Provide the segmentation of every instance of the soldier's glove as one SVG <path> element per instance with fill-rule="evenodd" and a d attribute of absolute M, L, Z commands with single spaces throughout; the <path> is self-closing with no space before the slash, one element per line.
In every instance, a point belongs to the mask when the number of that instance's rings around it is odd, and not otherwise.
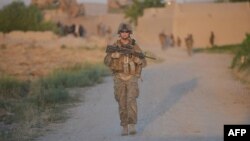
<path fill-rule="evenodd" d="M 116 59 L 119 58 L 120 58 L 120 53 L 116 52 L 115 52 L 111 54 L 111 57 Z"/>
<path fill-rule="evenodd" d="M 142 61 L 139 57 L 135 57 L 134 60 L 135 63 L 140 65 L 141 63 L 142 65 Z"/>

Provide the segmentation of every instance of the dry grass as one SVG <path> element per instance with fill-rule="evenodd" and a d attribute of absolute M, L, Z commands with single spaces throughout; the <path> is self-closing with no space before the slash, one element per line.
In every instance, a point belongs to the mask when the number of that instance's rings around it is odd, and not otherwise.
<path fill-rule="evenodd" d="M 68 94 L 65 89 L 67 86 L 63 89 L 55 87 L 48 89 L 42 88 L 42 92 L 47 93 L 43 99 L 39 99 L 40 91 L 39 87 L 34 86 L 36 80 L 41 80 L 41 78 L 47 78 L 57 70 L 70 68 L 84 64 L 87 62 L 91 64 L 101 63 L 104 57 L 105 51 L 103 47 L 91 47 L 84 45 L 75 47 L 73 42 L 71 47 L 69 44 L 63 46 L 56 40 L 53 47 L 45 45 L 50 43 L 44 43 L 41 47 L 41 43 L 35 42 L 34 43 L 30 42 L 12 43 L 6 41 L 0 45 L 0 76 L 6 75 L 21 80 L 21 82 L 28 82 L 30 85 L 30 89 L 26 92 L 25 96 L 20 98 L 14 95 L 14 101 L 10 98 L 0 99 L 0 139 L 15 140 L 24 140 L 39 136 L 46 124 L 53 122 L 63 121 L 68 116 L 64 114 L 65 107 L 63 102 L 61 105 L 62 96 L 67 96 Z M 7 85 L 5 89 L 12 91 L 18 81 L 10 81 L 11 86 Z M 51 103 L 41 106 L 42 108 L 37 108 L 42 101 L 47 101 Z M 72 76 L 65 71 L 60 78 L 67 74 L 67 81 Z M 10 96 L 8 91 L 0 91 L 4 95 Z M 46 106 L 52 103 L 57 103 L 52 106 Z M 62 97 L 67 100 L 72 98 Z M 52 82 L 46 80 L 46 84 Z M 19 92 L 19 89 L 15 88 L 14 89 L 15 90 Z M 72 72 L 74 77 L 76 72 Z M 82 72 L 81 75 L 85 75 Z M 73 102 L 74 100 L 68 104 Z"/>
<path fill-rule="evenodd" d="M 52 48 L 35 46 L 33 45 L 15 45 L 13 46 L 7 46 L 3 49 L 0 50 L 0 73 L 6 73 L 19 79 L 24 80 L 31 80 L 35 78 L 45 76 L 50 73 L 54 70 L 60 68 L 66 68 L 72 66 L 76 64 L 82 64 L 86 62 L 95 63 L 102 62 L 105 54 L 102 48 L 97 48 L 89 49 L 84 47 L 80 47 L 76 48 L 64 46 L 62 49 L 60 46 Z"/>

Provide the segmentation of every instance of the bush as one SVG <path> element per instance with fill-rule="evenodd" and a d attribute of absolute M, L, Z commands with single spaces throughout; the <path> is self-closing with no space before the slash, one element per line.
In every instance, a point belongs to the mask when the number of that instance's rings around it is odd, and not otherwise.
<path fill-rule="evenodd" d="M 125 13 L 125 17 L 128 18 L 129 18 L 129 22 L 134 23 L 134 25 L 137 25 L 138 19 L 141 16 L 143 16 L 143 13 L 144 9 L 154 7 L 164 7 L 165 5 L 165 4 L 164 0 L 142 0 L 144 1 L 138 0 L 133 0 L 133 4 L 126 8 L 124 12 Z"/>
<path fill-rule="evenodd" d="M 81 65 L 78 64 L 70 68 L 60 69 L 62 70 L 57 70 L 46 78 L 42 79 L 42 82 L 41 80 L 42 85 L 46 87 L 46 88 L 53 85 L 53 87 L 67 87 L 65 88 L 74 87 L 79 87 L 90 86 L 96 83 L 101 82 L 103 76 L 107 74 L 107 72 L 106 68 L 102 65 L 96 64 L 98 65 L 93 65 L 89 64 Z"/>
<path fill-rule="evenodd" d="M 55 32 L 59 31 L 58 30 L 55 24 L 46 22 L 45 24 L 43 21 L 43 17 L 42 13 L 37 7 L 32 5 L 27 7 L 23 2 L 20 2 L 16 1 L 18 2 L 13 2 L 9 5 L 5 6 L 1 11 L 0 9 L 0 31 L 4 32 L 8 32 L 16 30 L 26 31 L 30 30 L 35 31 L 39 31 L 50 30 Z"/>
<path fill-rule="evenodd" d="M 226 45 L 218 46 L 210 48 L 196 48 L 192 50 L 196 53 L 204 52 L 211 53 L 225 53 L 236 54 L 241 47 L 241 44 L 235 44 L 231 45 Z"/>
<path fill-rule="evenodd" d="M 6 75 L 2 75 L 1 77 L 0 75 L 0 98 L 18 98 L 26 96 L 28 92 L 29 86 L 28 82 L 23 82 Z"/>
<path fill-rule="evenodd" d="M 102 65 L 94 65 L 86 64 L 84 65 L 75 65 L 74 67 L 63 69 L 57 70 L 48 76 L 37 81 L 37 82 L 33 84 L 32 89 L 30 95 L 32 95 L 35 101 L 38 105 L 43 107 L 45 106 L 54 105 L 58 103 L 64 103 L 70 100 L 70 96 L 66 90 L 66 88 L 79 87 L 91 86 L 102 81 L 102 76 L 107 75 L 107 69 Z"/>
<path fill-rule="evenodd" d="M 76 100 L 74 96 L 70 96 L 66 88 L 75 87 L 80 87 L 89 86 L 102 81 L 101 77 L 108 74 L 108 69 L 102 65 L 94 65 L 86 64 L 84 65 L 76 65 L 73 67 L 55 71 L 55 72 L 50 75 L 30 83 L 19 81 L 15 79 L 8 76 L 2 76 L 0 80 L 0 108 L 9 113 L 0 118 L 0 122 L 5 123 L 0 129 L 0 140 L 17 140 L 21 141 L 26 140 L 31 140 L 32 136 L 40 132 L 35 130 L 44 126 L 48 123 L 53 122 L 60 120 L 65 117 L 62 113 L 62 104 L 73 102 Z M 9 128 L 12 125 L 14 127 Z M 12 123 L 17 123 L 15 124 L 11 124 Z"/>
<path fill-rule="evenodd" d="M 238 68 L 240 70 L 244 70 L 248 69 L 249 71 L 250 67 L 250 34 L 246 34 L 246 37 L 242 44 L 240 48 L 233 59 L 231 67 L 234 68 Z"/>
<path fill-rule="evenodd" d="M 57 25 L 51 22 L 41 22 L 38 26 L 38 28 L 33 31 L 51 31 L 59 35 L 60 33 L 60 32 L 59 28 L 56 26 Z"/>

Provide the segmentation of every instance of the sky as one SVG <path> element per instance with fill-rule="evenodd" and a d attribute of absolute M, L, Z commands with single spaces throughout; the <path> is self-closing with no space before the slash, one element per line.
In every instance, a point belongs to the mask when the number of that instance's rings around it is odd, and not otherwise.
<path fill-rule="evenodd" d="M 77 0 L 79 3 L 84 2 L 101 3 L 107 3 L 107 0 Z M 0 8 L 1 8 L 5 5 L 11 3 L 13 1 L 18 1 L 16 0 L 0 0 Z M 177 0 L 175 1 L 183 2 L 187 2 L 192 1 L 199 2 L 210 1 L 214 1 L 212 0 Z M 23 1 L 28 5 L 29 4 L 31 0 L 17 0 L 19 1 Z"/>
<path fill-rule="evenodd" d="M 11 3 L 13 1 L 23 1 L 27 4 L 29 4 L 31 0 L 0 0 L 0 5 Z M 99 3 L 106 3 L 107 0 L 76 0 L 79 2 L 86 2 Z"/>
<path fill-rule="evenodd" d="M 0 0 L 0 8 L 1 8 L 5 5 L 11 3 L 13 1 L 24 1 L 27 5 L 30 4 L 31 0 Z M 86 2 L 99 3 L 105 3 L 108 1 L 106 0 L 76 0 L 80 3 L 82 2 Z"/>

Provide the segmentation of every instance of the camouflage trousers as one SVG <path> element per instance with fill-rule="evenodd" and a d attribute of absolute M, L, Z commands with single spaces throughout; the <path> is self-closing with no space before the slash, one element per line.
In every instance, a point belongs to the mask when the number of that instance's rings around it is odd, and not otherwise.
<path fill-rule="evenodd" d="M 137 104 L 136 99 L 139 95 L 138 80 L 138 78 L 136 77 L 132 77 L 131 79 L 127 80 L 126 81 L 116 77 L 114 77 L 114 93 L 116 101 L 118 102 L 119 108 L 120 121 L 121 121 L 120 125 L 123 126 L 125 126 L 129 124 L 136 124 L 137 122 Z"/>

